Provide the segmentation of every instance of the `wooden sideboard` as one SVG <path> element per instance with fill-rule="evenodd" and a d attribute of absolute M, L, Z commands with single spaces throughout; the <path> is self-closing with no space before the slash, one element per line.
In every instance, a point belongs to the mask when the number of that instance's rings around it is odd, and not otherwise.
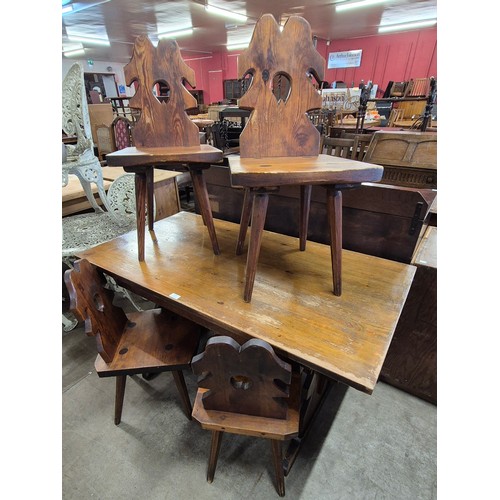
<path fill-rule="evenodd" d="M 365 183 L 359 188 L 343 191 L 343 248 L 366 254 L 406 263 L 410 263 L 416 249 L 429 224 L 430 208 L 437 194 L 434 190 L 420 189 L 375 183 Z M 215 218 L 239 223 L 243 201 L 243 190 L 230 187 L 229 167 L 214 165 L 204 173 L 212 210 Z M 300 209 L 298 186 L 285 186 L 270 197 L 265 229 L 271 231 L 291 236 L 298 237 L 297 223 Z M 310 241 L 329 244 L 325 189 L 320 186 L 313 186 L 311 200 L 308 237 Z"/>

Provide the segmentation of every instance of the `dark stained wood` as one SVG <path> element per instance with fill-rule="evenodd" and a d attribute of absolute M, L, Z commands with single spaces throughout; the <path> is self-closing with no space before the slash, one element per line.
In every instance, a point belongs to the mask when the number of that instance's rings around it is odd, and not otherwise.
<path fill-rule="evenodd" d="M 305 251 L 308 232 L 309 219 L 312 187 L 311 185 L 301 185 L 300 188 L 300 212 L 299 235 L 299 248 L 301 251 Z"/>
<path fill-rule="evenodd" d="M 327 190 L 327 207 L 330 232 L 330 245 L 332 266 L 333 282 L 333 291 L 334 295 L 339 296 L 342 294 L 342 284 L 341 279 L 342 267 L 342 258 L 341 254 L 342 250 L 342 191 L 329 186 Z"/>
<path fill-rule="evenodd" d="M 157 309 L 131 313 L 126 315 L 121 308 L 113 305 L 113 293 L 104 287 L 104 280 L 95 267 L 88 261 L 84 259 L 75 262 L 74 269 L 70 269 L 65 272 L 65 281 L 70 297 L 70 307 L 80 321 L 85 321 L 86 334 L 95 336 L 98 354 L 95 363 L 95 368 L 99 377 L 117 376 L 115 403 L 115 424 L 120 424 L 126 380 L 126 375 L 176 371 L 175 379 L 186 416 L 191 417 L 191 405 L 181 370 L 190 368 L 191 359 L 197 348 L 202 329 L 199 325 L 165 310 Z"/>
<path fill-rule="evenodd" d="M 284 496 L 285 492 L 282 441 L 297 437 L 299 432 L 301 375 L 297 369 L 292 375 L 292 366 L 278 357 L 268 343 L 253 338 L 241 346 L 232 338 L 225 336 L 216 336 L 209 339 L 204 352 L 193 358 L 192 366 L 194 374 L 198 375 L 198 390 L 193 409 L 193 418 L 199 422 L 203 428 L 212 431 L 212 440 L 207 473 L 208 483 L 213 481 L 223 431 L 224 432 L 270 439 L 276 480 L 276 490 L 280 496 Z"/>
<path fill-rule="evenodd" d="M 414 280 L 397 326 L 394 336 L 381 372 L 381 380 L 437 405 L 437 253 L 437 228 L 430 225 L 412 261 L 417 268 Z"/>
<path fill-rule="evenodd" d="M 351 158 L 353 150 L 354 144 L 354 139 L 344 138 L 337 138 L 325 137 L 323 140 L 323 147 L 326 154 L 344 158 Z"/>
<path fill-rule="evenodd" d="M 199 205 L 202 209 L 214 252 L 218 255 L 219 249 L 205 186 L 201 178 L 203 169 L 208 168 L 209 164 L 222 161 L 222 151 L 206 144 L 200 144 L 199 130 L 186 113 L 187 109 L 196 107 L 196 100 L 184 87 L 183 82 L 187 81 L 191 86 L 195 86 L 194 71 L 182 61 L 177 43 L 173 40 L 161 39 L 156 49 L 146 36 L 138 36 L 135 41 L 132 58 L 124 69 L 126 79 L 129 85 L 137 81 L 138 88 L 129 103 L 131 108 L 140 110 L 140 115 L 131 132 L 134 145 L 109 154 L 106 159 L 108 165 L 123 167 L 125 171 L 136 173 L 136 190 L 138 249 L 137 253 L 139 261 L 145 261 L 145 220 L 142 215 L 145 210 L 148 214 L 148 228 L 154 236 L 153 205 L 153 167 L 171 169 L 175 166 L 184 170 L 195 171 L 197 186 L 195 193 Z M 168 87 L 168 96 L 156 97 L 153 93 L 153 88 L 157 83 Z"/>
<path fill-rule="evenodd" d="M 265 231 L 260 255 L 259 268 L 260 279 L 255 285 L 252 302 L 244 303 L 235 291 L 240 287 L 245 275 L 245 256 L 235 255 L 234 247 L 239 231 L 239 225 L 215 219 L 221 253 L 214 257 L 209 240 L 204 232 L 202 217 L 191 213 L 181 212 L 155 223 L 155 232 L 161 245 L 148 240 L 146 249 L 151 256 L 146 266 L 135 258 L 135 233 L 129 233 L 85 252 L 80 255 L 116 279 L 119 284 L 169 310 L 216 332 L 245 340 L 257 338 L 268 342 L 278 354 L 367 393 L 372 393 L 415 272 L 415 267 L 344 250 L 342 263 L 343 277 L 343 292 L 341 297 L 331 297 L 332 274 L 326 263 L 330 260 L 330 247 L 309 241 L 307 255 L 299 251 L 294 238 Z M 194 270 L 186 280 L 187 268 Z"/>
<path fill-rule="evenodd" d="M 287 418 L 287 402 L 289 395 L 288 387 L 291 381 L 291 365 L 278 358 L 269 344 L 257 339 L 252 339 L 242 345 L 238 344 L 235 340 L 227 336 L 217 336 L 209 339 L 203 352 L 194 357 L 192 361 L 192 370 L 198 377 L 198 386 L 209 390 L 203 394 L 202 402 L 205 409 L 246 414 L 272 418 Z"/>
<path fill-rule="evenodd" d="M 359 188 L 343 190 L 343 248 L 405 263 L 410 263 L 416 248 L 432 220 L 432 206 L 437 196 L 436 190 L 370 183 L 363 183 Z M 227 167 L 213 166 L 205 175 L 213 213 L 216 218 L 238 223 L 243 199 L 243 190 L 232 189 L 230 185 L 230 175 Z M 277 193 L 270 196 L 265 226 L 266 230 L 301 238 L 296 223 L 300 216 L 300 186 L 282 186 Z M 312 186 L 308 232 L 308 240 L 328 244 L 330 236 L 328 225 L 325 189 L 321 186 Z"/>
<path fill-rule="evenodd" d="M 388 132 L 376 131 L 373 136 L 363 161 L 384 165 L 384 174 L 381 182 L 412 187 L 437 188 L 437 134 L 430 132 L 422 132 L 402 131 Z"/>

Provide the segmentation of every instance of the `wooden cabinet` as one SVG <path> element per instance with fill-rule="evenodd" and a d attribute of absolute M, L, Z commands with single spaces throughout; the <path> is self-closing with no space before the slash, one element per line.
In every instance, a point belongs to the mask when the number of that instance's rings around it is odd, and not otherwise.
<path fill-rule="evenodd" d="M 380 376 L 381 380 L 405 391 L 435 404 L 437 403 L 437 227 L 429 226 L 412 260 L 417 269 L 412 285 L 399 320 L 387 355 Z"/>

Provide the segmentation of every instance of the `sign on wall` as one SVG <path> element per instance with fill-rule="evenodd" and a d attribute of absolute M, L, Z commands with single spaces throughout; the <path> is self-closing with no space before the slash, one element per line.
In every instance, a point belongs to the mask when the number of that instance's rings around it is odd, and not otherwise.
<path fill-rule="evenodd" d="M 358 49 L 360 50 L 356 50 L 337 52 L 333 52 L 329 53 L 327 69 L 344 68 L 355 67 L 359 67 L 361 62 L 362 49 Z"/>

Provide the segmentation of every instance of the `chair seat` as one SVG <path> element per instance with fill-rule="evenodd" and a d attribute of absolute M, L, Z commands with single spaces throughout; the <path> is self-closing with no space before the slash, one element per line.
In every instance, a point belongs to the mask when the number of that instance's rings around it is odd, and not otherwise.
<path fill-rule="evenodd" d="M 285 185 L 312 184 L 345 184 L 367 182 L 378 182 L 383 176 L 383 166 L 323 154 L 313 157 L 278 157 L 256 158 L 243 158 L 236 156 L 229 156 L 228 158 L 231 174 L 231 180 L 232 186 L 256 187 L 269 187 Z"/>
<path fill-rule="evenodd" d="M 288 414 L 286 419 L 263 417 L 237 413 L 212 410 L 206 410 L 203 405 L 202 399 L 203 395 L 209 389 L 201 388 L 198 389 L 195 401 L 193 407 L 193 418 L 199 422 L 205 430 L 219 431 L 236 434 L 241 434 L 277 440 L 287 440 L 297 436 L 299 431 L 300 379 L 300 374 L 294 373 L 292 376 L 292 382 L 290 386 L 290 395 L 288 405 Z"/>
<path fill-rule="evenodd" d="M 188 320 L 159 309 L 155 309 L 136 313 L 131 313 L 127 315 L 129 322 L 121 338 L 112 361 L 107 364 L 99 354 L 94 364 L 99 377 L 122 375 L 131 375 L 137 373 L 188 369 L 192 358 L 198 346 L 200 335 L 198 326 Z"/>
<path fill-rule="evenodd" d="M 133 147 L 129 147 L 106 155 L 107 164 L 111 166 L 134 167 L 153 165 L 158 168 L 161 167 L 161 163 L 216 163 L 222 160 L 222 151 L 207 144 L 202 144 L 190 147 L 182 146 L 176 146 L 148 148 L 143 147 L 139 148 Z"/>

